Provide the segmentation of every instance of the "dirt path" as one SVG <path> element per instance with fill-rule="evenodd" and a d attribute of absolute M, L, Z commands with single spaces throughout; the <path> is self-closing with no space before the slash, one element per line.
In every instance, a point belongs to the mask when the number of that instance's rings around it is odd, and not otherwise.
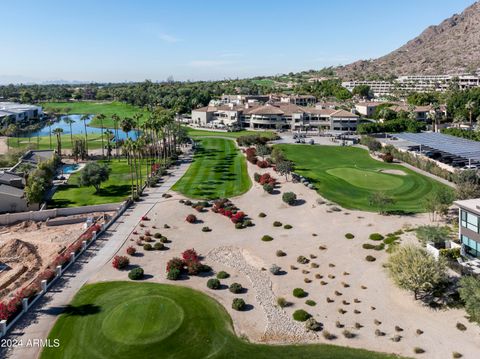
<path fill-rule="evenodd" d="M 5 154 L 8 152 L 7 137 L 0 137 L 0 155 Z"/>

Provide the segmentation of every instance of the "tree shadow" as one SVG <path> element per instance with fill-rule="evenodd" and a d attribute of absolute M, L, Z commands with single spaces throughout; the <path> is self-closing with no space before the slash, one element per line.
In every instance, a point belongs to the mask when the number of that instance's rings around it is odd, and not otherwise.
<path fill-rule="evenodd" d="M 70 316 L 84 316 L 96 314 L 100 312 L 101 312 L 101 307 L 93 304 L 83 304 L 85 305 L 76 306 L 72 305 L 68 305 L 64 307 L 63 314 Z"/>

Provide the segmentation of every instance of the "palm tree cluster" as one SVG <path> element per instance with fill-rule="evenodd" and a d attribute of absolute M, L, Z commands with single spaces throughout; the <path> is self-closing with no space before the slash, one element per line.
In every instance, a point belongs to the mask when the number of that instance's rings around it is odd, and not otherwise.
<path fill-rule="evenodd" d="M 175 121 L 175 115 L 173 111 L 160 108 L 153 111 L 148 119 L 140 124 L 140 116 L 135 116 L 132 118 L 125 118 L 120 123 L 120 127 L 127 135 L 127 139 L 123 145 L 123 151 L 130 167 L 131 181 L 131 190 L 132 198 L 138 198 L 141 194 L 143 185 L 151 186 L 158 181 L 158 176 L 163 169 L 168 165 L 169 159 L 176 159 L 178 152 L 178 146 L 186 141 L 187 137 L 186 130 L 179 123 Z M 137 136 L 135 140 L 128 135 L 132 130 L 136 130 Z M 145 171 L 141 170 L 144 166 Z"/>

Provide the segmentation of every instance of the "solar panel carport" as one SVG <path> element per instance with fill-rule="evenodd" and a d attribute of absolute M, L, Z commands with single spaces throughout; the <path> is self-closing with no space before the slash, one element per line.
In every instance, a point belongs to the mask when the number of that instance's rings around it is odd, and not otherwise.
<path fill-rule="evenodd" d="M 394 137 L 420 145 L 424 146 L 443 153 L 443 156 L 449 154 L 455 157 L 465 159 L 466 161 L 470 160 L 473 162 L 480 162 L 480 142 L 443 134 L 439 133 L 401 133 L 393 135 Z M 422 148 L 422 150 L 426 150 L 428 148 Z"/>

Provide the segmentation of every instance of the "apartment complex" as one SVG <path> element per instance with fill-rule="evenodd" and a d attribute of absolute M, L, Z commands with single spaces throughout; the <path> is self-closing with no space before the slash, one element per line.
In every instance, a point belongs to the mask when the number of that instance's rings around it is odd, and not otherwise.
<path fill-rule="evenodd" d="M 480 199 L 470 199 L 453 202 L 459 207 L 459 231 L 458 236 L 465 254 L 475 257 L 480 257 Z"/>
<path fill-rule="evenodd" d="M 255 129 L 287 129 L 296 130 L 305 129 L 323 131 L 338 131 L 347 132 L 356 130 L 359 120 L 359 116 L 348 111 L 342 110 L 317 108 L 310 106 L 300 106 L 293 103 L 281 102 L 255 103 L 247 103 L 239 104 L 231 103 L 219 106 L 209 106 L 193 110 L 191 117 L 191 124 L 202 127 L 206 127 L 229 128 L 233 127 Z"/>
<path fill-rule="evenodd" d="M 10 102 L 0 102 L 0 124 L 18 123 L 31 121 L 40 118 L 43 114 L 42 107 L 33 105 L 22 104 Z"/>
<path fill-rule="evenodd" d="M 473 75 L 464 74 L 460 75 L 421 75 L 401 76 L 394 80 L 390 81 L 369 81 L 365 80 L 355 81 L 348 81 L 342 82 L 342 86 L 351 91 L 356 87 L 360 85 L 369 85 L 375 96 L 379 97 L 397 94 L 402 94 L 412 92 L 424 92 L 437 91 L 442 92 L 447 90 L 451 85 L 455 84 L 461 89 L 466 89 L 476 87 L 480 87 L 480 75 Z"/>

